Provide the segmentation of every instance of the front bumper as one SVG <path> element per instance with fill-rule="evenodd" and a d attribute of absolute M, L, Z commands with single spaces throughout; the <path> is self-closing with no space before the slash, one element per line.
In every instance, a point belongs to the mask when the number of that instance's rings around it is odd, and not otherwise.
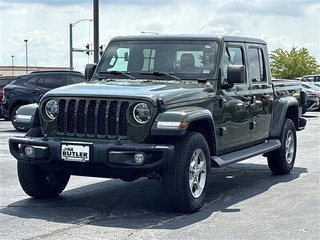
<path fill-rule="evenodd" d="M 317 99 L 313 101 L 308 101 L 306 105 L 307 111 L 311 111 L 316 110 L 319 108 L 319 100 Z"/>
<path fill-rule="evenodd" d="M 173 156 L 174 148 L 172 145 L 151 144 L 140 144 L 129 142 L 115 142 L 111 143 L 99 142 L 88 142 L 62 141 L 56 138 L 43 137 L 39 138 L 23 137 L 11 137 L 9 140 L 9 146 L 11 154 L 19 161 L 28 162 L 41 165 L 43 169 L 53 172 L 62 171 L 74 175 L 78 175 L 119 178 L 131 175 L 137 175 L 146 176 L 146 174 L 156 172 L 160 170 L 170 162 Z M 88 153 L 89 157 L 85 160 L 80 158 L 69 161 L 64 158 L 62 153 L 65 149 L 65 146 L 81 146 L 84 145 L 89 149 Z M 135 160 L 136 153 L 140 156 L 144 156 L 144 161 L 137 163 Z"/>

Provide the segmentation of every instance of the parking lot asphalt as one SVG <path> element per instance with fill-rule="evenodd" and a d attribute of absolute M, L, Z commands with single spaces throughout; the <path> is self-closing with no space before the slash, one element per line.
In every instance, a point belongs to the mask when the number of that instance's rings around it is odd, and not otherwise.
<path fill-rule="evenodd" d="M 209 192 L 204 206 L 199 212 L 192 214 L 179 214 L 170 212 L 165 205 L 161 191 L 161 181 L 141 179 L 131 183 L 115 179 L 107 179 L 72 176 L 67 188 L 58 198 L 47 200 L 36 200 L 26 195 L 21 188 L 18 181 L 16 167 L 16 161 L 8 151 L 8 138 L 17 135 L 25 135 L 14 130 L 10 122 L 0 119 L 0 239 L 149 239 L 263 239 L 302 239 L 307 240 L 320 239 L 320 112 L 307 112 L 305 116 L 308 122 L 305 130 L 297 132 L 298 140 L 298 149 L 295 166 L 290 174 L 281 176 L 273 175 L 268 169 L 266 158 L 260 156 L 220 169 L 212 169 L 209 184 Z"/>

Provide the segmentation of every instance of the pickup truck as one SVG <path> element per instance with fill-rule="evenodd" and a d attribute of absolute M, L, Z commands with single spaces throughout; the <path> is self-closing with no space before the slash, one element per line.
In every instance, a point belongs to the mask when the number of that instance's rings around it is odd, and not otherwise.
<path fill-rule="evenodd" d="M 161 180 L 163 188 L 163 195 L 172 211 L 187 213 L 197 212 L 202 206 L 205 200 L 211 168 L 223 167 L 259 155 L 265 156 L 270 170 L 275 174 L 288 174 L 293 168 L 297 150 L 297 139 L 296 132 L 304 129 L 306 122 L 301 113 L 301 106 L 305 104 L 306 96 L 299 81 L 291 80 L 271 80 L 267 46 L 263 40 L 251 38 L 230 36 L 176 35 L 117 36 L 111 40 L 98 64 L 88 64 L 85 69 L 86 82 L 57 88 L 46 93 L 40 100 L 32 115 L 37 121 L 24 137 L 10 137 L 9 142 L 10 152 L 17 160 L 19 181 L 25 193 L 35 198 L 54 198 L 61 194 L 68 182 L 70 175 L 117 178 L 127 181 L 133 181 L 142 177 Z"/>

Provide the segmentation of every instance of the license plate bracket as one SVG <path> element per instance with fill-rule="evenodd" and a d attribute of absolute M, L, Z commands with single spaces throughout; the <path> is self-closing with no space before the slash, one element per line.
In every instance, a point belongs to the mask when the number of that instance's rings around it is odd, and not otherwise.
<path fill-rule="evenodd" d="M 65 161 L 82 162 L 89 162 L 91 157 L 91 154 L 92 144 L 88 143 L 82 143 L 66 142 L 62 142 L 61 145 L 61 159 Z"/>

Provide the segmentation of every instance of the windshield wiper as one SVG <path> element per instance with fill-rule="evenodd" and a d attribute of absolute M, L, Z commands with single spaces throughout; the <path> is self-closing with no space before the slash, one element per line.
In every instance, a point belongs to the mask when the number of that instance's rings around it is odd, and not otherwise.
<path fill-rule="evenodd" d="M 152 72 L 141 72 L 140 75 L 149 75 L 160 76 L 164 76 L 168 77 L 173 80 L 181 81 L 182 80 L 178 77 L 174 76 L 174 74 L 172 73 L 163 72 L 159 71 L 156 71 Z"/>
<path fill-rule="evenodd" d="M 129 72 L 118 71 L 114 71 L 115 70 L 111 71 L 100 71 L 98 74 L 99 79 L 101 76 L 102 75 L 108 75 L 106 74 L 115 75 L 120 75 L 124 77 L 126 77 L 130 79 L 135 79 L 135 77 L 131 76 Z"/>

